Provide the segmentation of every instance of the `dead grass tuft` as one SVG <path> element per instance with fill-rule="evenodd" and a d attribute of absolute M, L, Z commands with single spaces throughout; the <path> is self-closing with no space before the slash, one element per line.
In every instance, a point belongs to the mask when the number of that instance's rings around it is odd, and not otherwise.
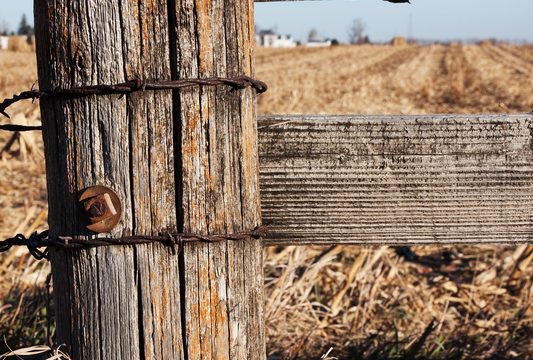
<path fill-rule="evenodd" d="M 16 350 L 12 350 L 0 356 L 0 360 L 9 359 L 18 359 L 25 358 L 23 359 L 44 360 L 70 360 L 69 356 L 60 349 L 62 348 L 53 349 L 47 346 L 34 346 L 30 347 Z"/>
<path fill-rule="evenodd" d="M 391 247 L 364 247 L 338 246 L 326 249 L 319 247 L 306 248 L 294 247 L 267 249 L 267 328 L 269 332 L 269 355 L 293 359 L 314 358 L 332 348 L 330 355 L 342 358 L 413 358 L 405 354 L 415 354 L 420 358 L 447 358 L 460 353 L 468 358 L 486 358 L 495 355 L 522 358 L 532 352 L 533 311 L 532 302 L 533 247 L 524 245 L 517 247 L 478 246 L 413 247 L 419 257 L 416 262 L 407 262 L 401 248 L 397 250 L 401 257 Z"/>

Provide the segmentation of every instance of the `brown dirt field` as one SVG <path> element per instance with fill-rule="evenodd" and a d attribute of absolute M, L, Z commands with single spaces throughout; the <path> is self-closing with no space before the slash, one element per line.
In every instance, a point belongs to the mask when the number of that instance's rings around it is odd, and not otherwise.
<path fill-rule="evenodd" d="M 478 358 L 528 358 L 533 351 L 533 246 L 428 246 L 411 248 L 425 261 L 416 263 L 407 261 L 390 247 L 291 247 L 266 249 L 265 290 L 268 352 L 272 359 L 313 359 L 327 353 L 330 358 Z M 533 108 L 533 46 L 493 45 L 487 43 L 481 46 L 424 46 L 411 45 L 389 46 L 341 46 L 319 49 L 256 49 L 256 77 L 269 83 L 270 90 L 258 98 L 259 113 L 346 113 L 369 114 L 488 113 L 530 112 Z M 0 156 L 0 240 L 21 231 L 27 235 L 33 230 L 46 228 L 46 198 L 42 144 L 39 134 L 28 134 Z M 0 255 L 0 333 L 11 348 L 45 343 L 46 297 L 42 294 L 48 266 L 30 259 L 23 249 Z M 30 88 L 36 78 L 35 59 L 27 53 L 0 52 L 0 98 Z M 38 105 L 27 102 L 9 109 L 13 120 L 34 123 L 39 121 Z M 0 150 L 10 140 L 10 134 L 0 134 Z M 433 320 L 434 329 L 424 334 Z M 7 348 L 0 344 L 0 354 Z"/>

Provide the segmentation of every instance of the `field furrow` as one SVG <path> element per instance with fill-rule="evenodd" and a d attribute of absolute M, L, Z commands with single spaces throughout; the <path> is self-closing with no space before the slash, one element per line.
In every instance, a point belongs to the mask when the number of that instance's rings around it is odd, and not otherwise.
<path fill-rule="evenodd" d="M 511 56 L 514 57 L 518 64 L 523 66 L 533 72 L 533 51 L 531 52 L 522 50 L 521 48 L 515 45 L 503 44 L 497 48 L 507 53 Z"/>
<path fill-rule="evenodd" d="M 324 106 L 328 106 L 334 99 L 342 95 L 348 82 L 362 69 L 377 63 L 399 51 L 398 49 L 365 46 L 361 47 L 341 47 L 316 49 L 315 57 L 304 56 L 288 63 L 257 63 L 257 76 L 269 84 L 270 91 L 259 98 L 259 104 L 276 105 L 277 112 L 288 113 L 303 113 L 308 112 L 325 113 Z"/>
<path fill-rule="evenodd" d="M 509 56 L 502 56 L 500 52 L 493 46 L 469 46 L 464 48 L 466 56 L 471 63 L 475 65 L 484 83 L 486 84 L 484 93 L 479 94 L 482 100 L 486 100 L 488 95 L 493 98 L 490 103 L 485 102 L 483 107 L 489 111 L 494 112 L 529 112 L 533 107 L 533 78 L 530 73 L 526 73 L 519 67 L 517 68 L 516 60 L 509 60 Z"/>
<path fill-rule="evenodd" d="M 486 53 L 490 58 L 500 63 L 504 66 L 513 71 L 518 75 L 531 76 L 531 64 L 523 61 L 519 58 L 505 50 L 501 46 L 485 45 L 481 47 Z"/>

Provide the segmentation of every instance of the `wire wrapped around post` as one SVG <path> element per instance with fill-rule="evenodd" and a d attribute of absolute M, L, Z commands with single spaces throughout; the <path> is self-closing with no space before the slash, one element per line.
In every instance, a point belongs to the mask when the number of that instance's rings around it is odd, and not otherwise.
<path fill-rule="evenodd" d="M 34 233 L 28 238 L 21 234 L 15 236 L 0 242 L 0 253 L 5 252 L 16 246 L 23 246 L 27 247 L 31 255 L 38 260 L 48 259 L 48 254 L 47 249 L 43 251 L 39 249 L 52 247 L 77 250 L 87 249 L 95 247 L 110 246 L 127 246 L 154 243 L 160 243 L 164 245 L 181 248 L 184 243 L 200 242 L 207 243 L 212 243 L 224 241 L 241 241 L 249 239 L 261 239 L 267 237 L 267 230 L 265 226 L 258 226 L 257 228 L 247 231 L 238 232 L 231 234 L 225 234 L 203 235 L 187 233 L 169 233 L 156 236 L 144 236 L 138 235 L 118 238 L 100 237 L 88 237 L 60 236 L 53 238 L 49 238 L 49 231 L 44 231 L 40 233 Z"/>
<path fill-rule="evenodd" d="M 65 89 L 41 90 L 33 89 L 22 92 L 4 100 L 0 104 L 0 113 L 8 118 L 7 108 L 15 103 L 24 100 L 35 100 L 45 96 L 73 98 L 96 95 L 105 95 L 120 94 L 125 95 L 141 91 L 179 90 L 187 88 L 202 86 L 228 86 L 238 89 L 243 89 L 249 87 L 255 88 L 257 95 L 267 91 L 268 87 L 264 82 L 252 78 L 248 76 L 237 76 L 239 77 L 226 78 L 216 77 L 201 79 L 187 79 L 173 80 L 151 81 L 144 81 L 140 79 L 136 79 L 122 83 L 114 84 L 80 86 Z M 18 131 L 41 130 L 36 127 L 28 127 L 17 125 L 0 125 L 0 130 L 13 131 Z"/>

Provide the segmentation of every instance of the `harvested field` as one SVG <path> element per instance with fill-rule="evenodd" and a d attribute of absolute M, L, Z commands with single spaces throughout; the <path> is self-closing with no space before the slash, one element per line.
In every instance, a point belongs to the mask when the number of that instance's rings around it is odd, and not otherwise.
<path fill-rule="evenodd" d="M 257 76 L 268 83 L 271 90 L 259 99 L 260 111 L 264 113 L 322 113 L 395 114 L 528 112 L 533 109 L 533 46 L 500 45 L 496 47 L 488 43 L 483 45 L 418 46 L 414 45 L 392 46 L 363 45 L 350 47 L 344 46 L 316 49 L 299 48 L 286 50 L 261 48 L 257 50 Z"/>
<path fill-rule="evenodd" d="M 533 246 L 489 246 L 423 246 L 408 248 L 338 246 L 330 247 L 290 247 L 266 249 L 265 290 L 268 343 L 268 352 L 272 359 L 315 359 L 327 353 L 330 358 L 510 358 L 525 359 L 533 352 Z M 259 98 L 259 113 L 348 113 L 371 114 L 483 113 L 530 112 L 533 107 L 533 46 L 497 45 L 486 43 L 480 46 L 438 45 L 425 47 L 413 45 L 383 46 L 341 46 L 318 49 L 256 49 L 256 76 L 269 84 L 270 90 Z M 46 343 L 45 279 L 48 273 L 48 264 L 34 262 L 22 249 L 0 255 L 0 334 L 5 337 L 6 344 L 0 344 L 0 354 L 8 349 Z M 0 154 L 0 238 L 46 228 L 46 198 L 42 144 L 38 133 L 14 139 L 13 145 Z M 27 53 L 0 52 L 0 98 L 31 87 L 36 78 L 35 59 Z M 26 102 L 10 109 L 12 120 L 31 123 L 39 122 L 38 104 Z M 0 149 L 10 142 L 11 134 L 0 134 Z"/>

